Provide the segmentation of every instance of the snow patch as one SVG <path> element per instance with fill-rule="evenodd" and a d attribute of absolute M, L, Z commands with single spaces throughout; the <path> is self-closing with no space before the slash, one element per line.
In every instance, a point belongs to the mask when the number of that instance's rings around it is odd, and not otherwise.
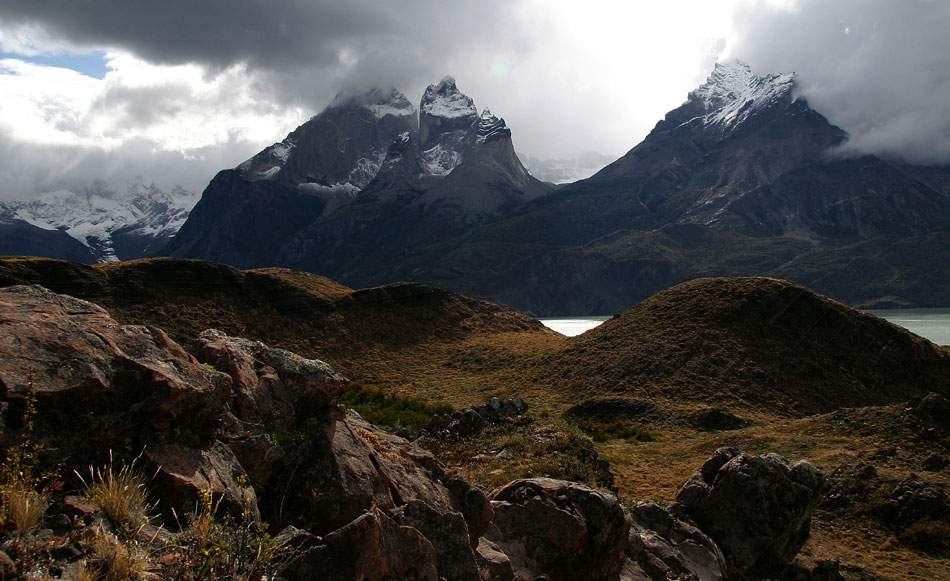
<path fill-rule="evenodd" d="M 479 125 L 477 131 L 476 139 L 477 143 L 485 143 L 501 137 L 510 137 L 510 131 L 506 126 L 504 120 L 493 115 L 487 106 L 483 111 L 479 119 Z"/>
<path fill-rule="evenodd" d="M 250 174 L 250 177 L 258 179 L 273 179 L 286 163 L 297 143 L 288 138 L 266 148 L 251 158 L 238 165 L 235 169 L 243 173 Z"/>
<path fill-rule="evenodd" d="M 363 107 L 371 111 L 376 117 L 381 119 L 387 115 L 402 116 L 415 114 L 415 110 L 412 104 L 403 93 L 394 88 L 386 90 L 375 88 L 364 92 L 344 91 L 338 94 L 326 109 L 332 109 L 348 107 Z"/>
<path fill-rule="evenodd" d="M 462 154 L 460 150 L 447 147 L 440 143 L 427 150 L 420 152 L 420 162 L 422 166 L 424 175 L 445 176 L 461 163 L 462 159 Z"/>
<path fill-rule="evenodd" d="M 368 152 L 371 157 L 364 157 L 357 160 L 356 164 L 349 174 L 346 183 L 349 183 L 361 189 L 370 183 L 379 171 L 386 157 L 387 150 L 382 148 L 375 151 Z"/>
<path fill-rule="evenodd" d="M 348 182 L 338 183 L 328 185 L 319 183 L 308 182 L 298 184 L 298 188 L 305 192 L 313 193 L 344 194 L 355 198 L 358 193 L 362 189 Z"/>
<path fill-rule="evenodd" d="M 366 106 L 376 117 L 381 119 L 386 116 L 389 115 L 397 117 L 412 115 L 415 113 L 414 108 L 408 101 L 404 104 L 400 103 L 387 103 L 371 104 Z"/>
<path fill-rule="evenodd" d="M 458 90 L 453 77 L 446 77 L 437 85 L 429 85 L 423 96 L 420 107 L 420 112 L 433 116 L 451 119 L 465 117 L 477 117 L 477 110 L 472 99 Z"/>

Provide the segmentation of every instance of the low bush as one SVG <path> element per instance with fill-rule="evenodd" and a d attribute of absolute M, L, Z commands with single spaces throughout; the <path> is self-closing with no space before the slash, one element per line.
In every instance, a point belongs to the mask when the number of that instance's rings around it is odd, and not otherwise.
<path fill-rule="evenodd" d="M 453 407 L 444 404 L 432 405 L 421 400 L 387 394 L 375 385 L 363 385 L 356 383 L 351 383 L 341 399 L 342 403 L 358 412 L 364 419 L 382 428 L 392 430 L 404 428 L 414 435 L 427 426 L 433 415 L 449 414 L 454 411 Z"/>

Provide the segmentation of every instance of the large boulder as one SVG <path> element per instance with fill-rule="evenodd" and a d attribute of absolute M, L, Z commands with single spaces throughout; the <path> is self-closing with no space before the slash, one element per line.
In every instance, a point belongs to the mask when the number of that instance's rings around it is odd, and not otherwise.
<path fill-rule="evenodd" d="M 669 579 L 684 581 L 720 581 L 725 577 L 726 565 L 725 558 L 716 544 L 699 529 L 671 515 L 667 510 L 652 502 L 641 502 L 629 513 L 632 522 L 621 577 L 623 581 L 665 581 Z"/>
<path fill-rule="evenodd" d="M 410 526 L 431 542 L 440 576 L 455 579 L 478 579 L 474 548 L 493 517 L 491 506 L 484 494 L 459 477 L 449 475 L 433 455 L 413 443 L 372 426 L 353 411 L 345 412 L 337 403 L 348 382 L 322 361 L 305 359 L 287 351 L 268 347 L 260 342 L 228 336 L 216 330 L 206 330 L 199 336 L 198 359 L 231 376 L 234 394 L 229 403 L 234 424 L 229 431 L 228 444 L 247 471 L 261 501 L 262 512 L 268 521 L 289 524 L 316 535 L 326 535 L 352 525 L 373 508 L 402 526 Z"/>
<path fill-rule="evenodd" d="M 186 430 L 189 436 L 206 437 L 213 433 L 223 412 L 221 404 L 230 396 L 230 381 L 226 375 L 214 372 L 201 365 L 161 330 L 152 326 L 118 325 L 102 307 L 36 286 L 14 286 L 0 290 L 0 394 L 10 405 L 7 425 L 16 428 L 17 412 L 22 412 L 29 385 L 33 387 L 42 416 L 57 423 L 78 423 L 92 430 L 91 438 L 75 438 L 74 432 L 64 444 L 91 445 L 102 444 L 97 437 L 121 436 L 133 437 L 146 430 L 156 433 Z M 83 420 L 90 415 L 101 421 L 95 425 Z M 114 426 L 103 425 L 102 418 L 112 418 Z"/>
<path fill-rule="evenodd" d="M 515 574 L 530 579 L 544 575 L 551 580 L 596 580 L 617 579 L 621 570 L 630 525 L 616 497 L 576 483 L 546 478 L 516 480 L 491 494 L 496 519 L 485 537 L 508 556 Z"/>
<path fill-rule="evenodd" d="M 216 329 L 208 329 L 198 336 L 197 359 L 229 375 L 233 382 L 233 391 L 229 402 L 231 413 L 249 426 L 264 426 L 268 432 L 293 430 L 303 424 L 306 418 L 328 406 L 335 405 L 345 390 L 347 381 L 327 364 L 319 360 L 307 359 L 283 349 L 270 348 L 263 343 L 238 337 L 231 337 Z"/>
<path fill-rule="evenodd" d="M 409 441 L 382 431 L 365 421 L 352 411 L 345 413 L 337 406 L 325 408 L 323 414 L 311 418 L 310 426 L 302 439 L 284 443 L 268 453 L 274 459 L 269 476 L 259 490 L 263 511 L 268 521 L 288 523 L 318 535 L 324 535 L 347 525 L 375 507 L 399 523 L 411 526 L 430 539 L 434 547 L 440 575 L 458 579 L 478 579 L 472 543 L 477 543 L 478 530 L 492 519 L 492 508 L 483 494 L 462 479 L 448 475 L 443 465 L 428 452 Z"/>
<path fill-rule="evenodd" d="M 326 364 L 257 342 L 229 336 L 215 330 L 206 330 L 199 336 L 198 359 L 231 376 L 234 394 L 229 402 L 232 423 L 227 441 L 248 474 L 261 500 L 262 511 L 269 522 L 290 524 L 315 535 L 329 535 L 364 520 L 370 510 L 379 510 L 385 517 L 422 535 L 431 544 L 439 576 L 461 580 L 479 578 L 473 549 L 494 515 L 486 495 L 461 478 L 447 474 L 443 465 L 428 452 L 402 438 L 380 431 L 352 411 L 346 413 L 337 403 L 348 382 Z"/>
<path fill-rule="evenodd" d="M 308 579 L 343 580 L 363 579 L 370 580 L 401 579 L 421 581 L 437 581 L 441 578 L 436 568 L 435 551 L 431 542 L 415 528 L 400 525 L 378 508 L 372 508 L 351 522 L 321 538 L 292 527 L 282 533 L 277 539 L 282 545 L 295 548 L 299 556 L 281 574 L 290 579 Z"/>
<path fill-rule="evenodd" d="M 782 568 L 792 560 L 809 537 L 811 515 L 824 487 L 825 478 L 818 469 L 804 460 L 794 463 L 776 454 L 754 456 L 741 453 L 733 448 L 720 448 L 680 490 L 671 510 L 674 514 L 688 517 L 705 533 L 711 537 L 726 556 L 730 577 L 751 577 L 767 575 Z"/>
<path fill-rule="evenodd" d="M 213 439 L 225 413 L 224 403 L 232 393 L 229 376 L 206 368 L 155 326 L 120 325 L 100 306 L 36 286 L 16 286 L 0 289 L 0 391 L 4 440 L 9 442 L 19 432 L 30 392 L 36 397 L 32 437 L 42 444 L 42 468 L 67 467 L 85 472 L 89 466 L 120 465 L 131 462 L 142 453 L 154 478 L 150 485 L 165 510 L 194 508 L 201 490 L 210 490 L 225 509 L 240 515 L 244 493 L 236 480 L 245 472 L 229 450 Z M 252 492 L 245 504 L 256 515 L 257 509 Z"/>

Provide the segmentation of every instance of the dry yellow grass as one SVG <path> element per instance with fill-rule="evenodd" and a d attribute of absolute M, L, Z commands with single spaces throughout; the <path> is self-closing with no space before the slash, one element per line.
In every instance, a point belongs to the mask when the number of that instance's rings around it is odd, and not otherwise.
<path fill-rule="evenodd" d="M 35 483 L 27 481 L 14 481 L 0 486 L 0 499 L 2 499 L 4 516 L 13 522 L 15 536 L 20 537 L 35 528 L 47 508 L 50 498 L 49 494 L 36 489 Z"/>

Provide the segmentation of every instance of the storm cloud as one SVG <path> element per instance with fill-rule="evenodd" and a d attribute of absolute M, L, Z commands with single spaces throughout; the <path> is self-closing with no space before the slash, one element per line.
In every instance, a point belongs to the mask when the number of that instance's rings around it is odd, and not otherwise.
<path fill-rule="evenodd" d="M 744 60 L 758 72 L 796 72 L 799 92 L 812 106 L 851 135 L 844 152 L 875 154 L 923 164 L 950 164 L 950 2 L 935 0 L 801 0 L 784 8 L 764 3 L 746 3 L 737 8 L 734 21 L 734 33 L 728 51 Z"/>
<path fill-rule="evenodd" d="M 950 163 L 950 2 L 931 0 L 675 0 L 649 4 L 602 0 L 574 3 L 539 0 L 491 0 L 475 3 L 420 0 L 409 2 L 346 1 L 170 0 L 164 2 L 5 0 L 0 5 L 0 50 L 20 55 L 107 50 L 110 72 L 101 80 L 8 60 L 0 62 L 0 176 L 6 177 L 0 198 L 22 197 L 56 183 L 135 176 L 200 190 L 217 170 L 236 165 L 324 108 L 340 90 L 395 87 L 417 102 L 425 86 L 450 73 L 477 104 L 507 119 L 518 151 L 540 158 L 571 157 L 590 150 L 619 156 L 639 142 L 666 113 L 684 101 L 689 91 L 705 79 L 717 58 L 740 58 L 760 74 L 797 71 L 799 92 L 811 105 L 851 135 L 846 152 L 879 154 L 919 163 Z"/>
<path fill-rule="evenodd" d="M 442 0 L 415 0 L 411 2 L 380 2 L 373 0 L 302 0 L 283 2 L 263 2 L 259 0 L 165 0 L 161 2 L 129 2 L 122 0 L 98 0 L 66 3 L 55 0 L 5 0 L 0 9 L 5 28 L 14 31 L 39 27 L 47 38 L 56 38 L 81 50 L 107 47 L 128 51 L 151 63 L 168 65 L 199 64 L 214 73 L 240 63 L 288 103 L 322 105 L 344 86 L 402 86 L 418 84 L 432 69 L 444 70 L 458 53 L 496 45 L 517 44 L 520 32 L 514 25 L 512 2 L 489 0 L 470 6 Z"/>

